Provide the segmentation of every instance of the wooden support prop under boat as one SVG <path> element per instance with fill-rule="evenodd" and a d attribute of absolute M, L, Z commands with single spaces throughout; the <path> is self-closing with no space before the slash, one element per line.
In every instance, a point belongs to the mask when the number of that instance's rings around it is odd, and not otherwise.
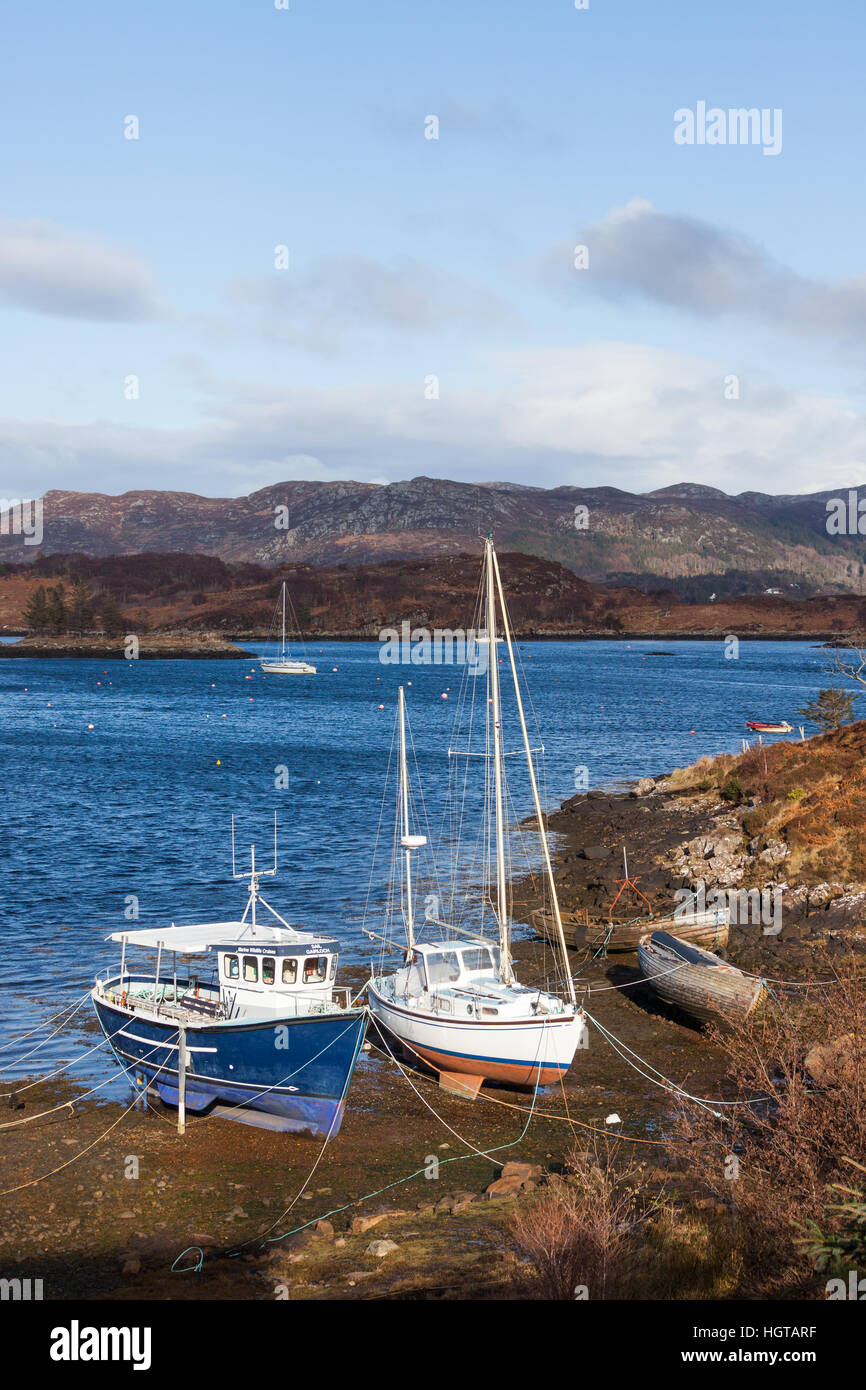
<path fill-rule="evenodd" d="M 701 1022 L 743 1023 L 761 1004 L 768 993 L 764 981 L 748 975 L 709 952 L 664 931 L 655 931 L 644 936 L 639 943 L 638 954 L 641 973 L 658 997 Z"/>
<path fill-rule="evenodd" d="M 485 1079 L 483 1076 L 441 1071 L 439 1075 L 439 1086 L 444 1092 L 470 1099 L 476 1099 Z"/>

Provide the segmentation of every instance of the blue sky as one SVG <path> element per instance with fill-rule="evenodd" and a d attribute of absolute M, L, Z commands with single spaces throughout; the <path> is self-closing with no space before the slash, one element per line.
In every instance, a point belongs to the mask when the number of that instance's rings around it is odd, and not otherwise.
<path fill-rule="evenodd" d="M 234 496 L 285 478 L 392 480 L 419 475 L 576 485 L 606 483 L 641 491 L 687 478 L 729 490 L 808 491 L 866 481 L 863 408 L 866 283 L 862 138 L 866 12 L 861 4 L 645 3 L 560 0 L 410 4 L 253 0 L 62 4 L 52 0 L 4 14 L 0 80 L 1 147 L 0 301 L 5 367 L 0 382 L 0 496 L 37 495 L 49 488 L 108 491 L 158 487 Z M 780 154 L 749 145 L 676 145 L 673 113 L 703 101 L 710 107 L 782 110 Z M 589 246 L 589 269 L 572 267 L 575 244 Z M 289 269 L 274 269 L 275 246 L 289 246 Z M 428 115 L 439 117 L 439 140 L 423 138 Z M 139 139 L 124 139 L 124 119 L 139 118 Z M 129 376 L 138 378 L 137 400 L 123 394 Z M 734 374 L 739 395 L 726 399 L 724 381 Z"/>

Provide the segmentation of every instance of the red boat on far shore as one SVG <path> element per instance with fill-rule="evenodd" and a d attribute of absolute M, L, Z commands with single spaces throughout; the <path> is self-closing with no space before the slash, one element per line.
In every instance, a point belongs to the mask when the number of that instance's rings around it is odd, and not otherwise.
<path fill-rule="evenodd" d="M 777 722 L 771 722 L 747 720 L 745 725 L 750 731 L 758 733 L 788 733 L 793 732 L 793 727 L 787 721 Z"/>

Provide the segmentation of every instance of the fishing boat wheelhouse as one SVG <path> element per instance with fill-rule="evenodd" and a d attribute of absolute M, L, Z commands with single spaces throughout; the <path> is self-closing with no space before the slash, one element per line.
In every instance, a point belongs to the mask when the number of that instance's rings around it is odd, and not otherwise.
<path fill-rule="evenodd" d="M 99 1022 L 122 1066 L 147 1080 L 165 1102 L 200 1112 L 219 1106 L 219 1115 L 271 1128 L 334 1135 L 340 1127 L 348 1087 L 365 1034 L 366 1010 L 353 1002 L 350 989 L 335 984 L 339 948 L 336 939 L 294 929 L 259 896 L 254 847 L 250 875 L 250 893 L 242 920 L 113 932 L 108 939 L 121 944 L 120 969 L 98 976 L 91 994 Z M 128 968 L 128 947 L 156 951 L 156 967 L 151 973 Z M 265 906 L 275 921 L 257 921 L 256 903 Z M 208 971 L 195 966 L 204 952 L 216 960 Z"/>

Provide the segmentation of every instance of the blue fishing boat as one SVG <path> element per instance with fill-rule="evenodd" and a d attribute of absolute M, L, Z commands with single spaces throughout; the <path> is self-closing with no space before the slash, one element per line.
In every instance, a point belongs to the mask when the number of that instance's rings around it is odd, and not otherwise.
<path fill-rule="evenodd" d="M 249 899 L 241 920 L 112 932 L 108 939 L 121 945 L 120 969 L 98 975 L 91 996 L 100 1026 L 123 1067 L 139 1077 L 166 1102 L 179 1107 L 179 1127 L 182 1131 L 186 1111 L 209 1112 L 268 1128 L 334 1137 L 341 1125 L 348 1088 L 365 1035 L 367 1011 L 353 1000 L 350 988 L 335 985 L 339 946 L 336 939 L 295 929 L 260 897 L 253 845 L 250 874 L 232 874 L 249 880 Z M 137 947 L 157 952 L 153 972 L 132 972 L 127 965 L 127 949 Z M 212 968 L 192 968 L 203 954 L 217 958 Z M 258 921 L 257 905 L 266 908 L 270 920 Z M 264 874 L 276 874 L 276 837 L 274 867 Z M 178 974 L 178 958 L 187 965 Z"/>

